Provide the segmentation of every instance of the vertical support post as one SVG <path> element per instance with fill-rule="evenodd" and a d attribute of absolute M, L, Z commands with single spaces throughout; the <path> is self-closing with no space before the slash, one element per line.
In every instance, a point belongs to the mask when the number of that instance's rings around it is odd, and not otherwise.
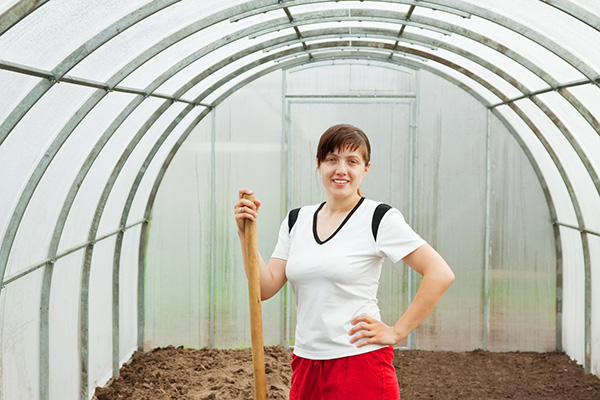
<path fill-rule="evenodd" d="M 410 102 L 409 135 L 409 192 L 408 221 L 409 225 L 414 226 L 416 219 L 415 215 L 416 201 L 416 176 L 417 148 L 416 141 L 419 113 L 420 74 L 417 72 L 415 75 L 416 82 L 415 101 Z M 410 305 L 415 294 L 416 277 L 415 272 L 412 268 L 408 268 L 408 305 Z M 416 331 L 412 331 L 407 338 L 407 347 L 410 349 L 416 349 Z"/>
<path fill-rule="evenodd" d="M 485 221 L 484 244 L 484 292 L 483 305 L 484 309 L 483 328 L 483 349 L 487 350 L 490 325 L 490 317 L 489 315 L 490 301 L 489 291 L 490 287 L 490 265 L 491 239 L 490 235 L 491 227 L 491 167 L 491 134 L 490 121 L 491 111 L 487 108 L 486 115 L 486 176 L 485 183 L 486 187 L 485 202 Z"/>
<path fill-rule="evenodd" d="M 286 206 L 289 211 L 290 206 L 291 197 L 289 181 L 291 173 L 290 174 L 291 154 L 291 140 L 290 133 L 291 131 L 289 115 L 290 117 L 290 104 L 287 100 L 287 93 L 285 93 L 285 97 L 284 99 L 285 105 L 284 109 L 285 115 L 284 115 L 286 127 L 285 134 L 285 139 L 286 167 L 285 171 L 286 177 L 286 184 L 285 188 L 286 192 Z M 291 347 L 291 291 L 290 284 L 286 282 L 286 347 Z"/>
<path fill-rule="evenodd" d="M 280 221 L 287 215 L 288 206 L 287 187 L 288 178 L 287 171 L 288 160 L 287 157 L 286 122 L 286 114 L 285 110 L 286 102 L 286 70 L 282 68 L 281 73 L 281 144 L 280 161 L 281 165 L 280 184 Z M 281 299 L 281 312 L 280 335 L 280 342 L 282 345 L 286 345 L 287 317 L 288 312 L 287 307 L 287 298 L 288 286 L 286 282 L 283 288 Z"/>
<path fill-rule="evenodd" d="M 246 218 L 245 223 L 245 239 L 248 280 L 249 301 L 251 329 L 252 351 L 254 378 L 254 400 L 266 400 L 266 384 L 264 354 L 262 321 L 259 255 L 257 239 L 257 231 L 256 222 Z M 254 195 L 250 195 L 244 194 L 244 198 L 254 202 Z"/>
<path fill-rule="evenodd" d="M 211 243 L 210 266 L 210 291 L 209 314 L 209 347 L 213 349 L 214 345 L 215 323 L 214 324 L 215 312 L 215 282 L 214 278 L 215 274 L 215 264 L 216 256 L 215 247 L 216 223 L 215 219 L 216 205 L 216 194 L 215 196 L 216 186 L 215 174 L 216 158 L 215 146 L 216 138 L 216 110 L 214 107 L 211 111 L 212 115 L 211 134 L 211 223 L 211 232 L 210 239 Z"/>
<path fill-rule="evenodd" d="M 145 267 L 146 245 L 149 232 L 149 219 L 145 219 L 141 227 L 140 242 L 138 256 L 138 279 L 137 286 L 138 290 L 137 297 L 137 346 L 139 351 L 143 350 L 145 322 Z"/>

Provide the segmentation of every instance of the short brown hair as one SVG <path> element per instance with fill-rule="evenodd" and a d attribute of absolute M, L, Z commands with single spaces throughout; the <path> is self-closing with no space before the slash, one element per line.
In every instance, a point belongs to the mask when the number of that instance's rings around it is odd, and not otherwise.
<path fill-rule="evenodd" d="M 354 126 L 347 124 L 338 124 L 327 129 L 321 136 L 317 149 L 317 165 L 319 166 L 325 159 L 328 154 L 337 150 L 341 150 L 347 148 L 351 151 L 359 150 L 362 154 L 365 165 L 369 165 L 371 149 L 369 141 L 365 133 L 360 129 Z"/>

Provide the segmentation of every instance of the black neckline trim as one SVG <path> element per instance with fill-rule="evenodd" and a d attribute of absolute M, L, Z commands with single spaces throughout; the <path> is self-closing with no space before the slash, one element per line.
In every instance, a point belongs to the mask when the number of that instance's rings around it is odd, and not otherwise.
<path fill-rule="evenodd" d="M 354 207 L 348 214 L 336 230 L 325 240 L 321 241 L 317 233 L 317 215 L 326 202 L 321 203 L 315 212 L 313 218 L 313 235 L 317 243 L 321 245 L 327 242 L 333 238 L 337 234 L 350 218 L 366 198 L 362 197 L 359 201 Z"/>

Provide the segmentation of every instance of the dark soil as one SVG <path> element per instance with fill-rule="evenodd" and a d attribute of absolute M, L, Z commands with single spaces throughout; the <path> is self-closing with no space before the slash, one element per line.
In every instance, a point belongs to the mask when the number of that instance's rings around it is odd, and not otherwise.
<path fill-rule="evenodd" d="M 541 353 L 519 352 L 495 353 L 479 350 L 468 352 L 422 351 L 397 351 L 394 362 L 397 371 L 402 400 L 430 399 L 457 400 L 508 399 L 547 400 L 600 400 L 600 379 L 593 375 L 587 375 L 582 368 L 562 352 Z M 94 400 L 128 399 L 133 400 L 183 399 L 210 400 L 253 399 L 252 357 L 250 349 L 234 350 L 219 350 L 206 348 L 198 350 L 168 347 L 156 349 L 147 353 L 136 352 L 131 363 L 122 367 L 119 377 L 107 388 L 96 388 Z M 281 346 L 265 347 L 265 358 L 268 399 L 273 400 L 287 399 L 291 372 L 291 352 Z"/>

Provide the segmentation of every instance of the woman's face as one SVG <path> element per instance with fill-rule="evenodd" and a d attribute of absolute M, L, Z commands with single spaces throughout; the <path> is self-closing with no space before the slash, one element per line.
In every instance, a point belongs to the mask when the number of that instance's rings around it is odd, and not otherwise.
<path fill-rule="evenodd" d="M 343 198 L 357 193 L 359 187 L 371 164 L 366 165 L 359 148 L 353 152 L 347 148 L 336 150 L 328 154 L 318 167 L 325 190 L 336 198 Z"/>

